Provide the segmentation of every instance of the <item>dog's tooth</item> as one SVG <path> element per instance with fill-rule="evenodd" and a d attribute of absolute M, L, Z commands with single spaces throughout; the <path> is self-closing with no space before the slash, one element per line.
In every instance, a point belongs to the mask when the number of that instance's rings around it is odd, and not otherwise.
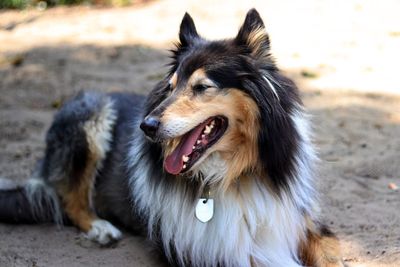
<path fill-rule="evenodd" d="M 187 169 L 185 168 L 187 167 L 185 163 L 183 166 L 183 169 Z"/>
<path fill-rule="evenodd" d="M 206 125 L 205 127 L 204 134 L 209 134 L 210 133 L 212 128 L 211 127 L 213 126 L 210 126 Z"/>
<path fill-rule="evenodd" d="M 204 134 L 200 136 L 202 137 L 200 138 L 205 138 L 205 134 Z"/>
<path fill-rule="evenodd" d="M 215 125 L 215 121 L 213 119 L 211 122 L 211 126 L 214 126 Z"/>
<path fill-rule="evenodd" d="M 183 162 L 188 162 L 189 158 L 188 156 L 183 155 L 182 158 Z"/>
<path fill-rule="evenodd" d="M 214 127 L 214 125 L 210 125 L 210 132 Z"/>
<path fill-rule="evenodd" d="M 197 140 L 197 144 L 200 144 L 202 142 L 199 140 Z"/>
<path fill-rule="evenodd" d="M 196 147 L 194 146 L 192 147 L 193 151 Z"/>

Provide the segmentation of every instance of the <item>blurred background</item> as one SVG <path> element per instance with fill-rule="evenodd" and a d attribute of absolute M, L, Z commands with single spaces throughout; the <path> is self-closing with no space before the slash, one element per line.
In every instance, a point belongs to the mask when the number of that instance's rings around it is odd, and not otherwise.
<path fill-rule="evenodd" d="M 306 106 L 312 116 L 315 132 L 315 143 L 320 153 L 319 185 L 321 189 L 322 213 L 325 221 L 340 237 L 346 263 L 350 266 L 400 266 L 400 148 L 400 32 L 400 1 L 349 0 L 345 1 L 311 0 L 303 1 L 259 1 L 95 0 L 91 1 L 71 0 L 0 0 L 0 175 L 22 180 L 29 175 L 38 159 L 43 155 L 44 135 L 54 113 L 65 100 L 81 90 L 92 89 L 108 92 L 120 90 L 147 93 L 164 75 L 169 58 L 169 50 L 177 39 L 179 25 L 184 13 L 188 11 L 194 19 L 199 33 L 208 39 L 221 39 L 235 36 L 249 8 L 256 7 L 263 18 L 272 43 L 272 53 L 282 71 L 299 85 Z M 60 230 L 53 226 L 13 226 L 0 224 L 0 266 L 160 266 L 150 254 L 142 239 L 128 235 L 115 248 L 99 248 L 81 238 L 73 227 Z"/>

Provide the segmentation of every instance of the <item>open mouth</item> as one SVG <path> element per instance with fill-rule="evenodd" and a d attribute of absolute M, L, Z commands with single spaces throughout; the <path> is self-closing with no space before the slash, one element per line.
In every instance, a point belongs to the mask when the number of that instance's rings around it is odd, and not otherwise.
<path fill-rule="evenodd" d="M 164 161 L 164 167 L 167 172 L 174 175 L 186 172 L 198 161 L 208 148 L 209 148 L 213 145 L 222 137 L 226 130 L 228 125 L 228 119 L 222 116 L 216 116 L 208 119 L 191 130 L 182 136 L 180 143 L 177 146 L 172 153 L 167 156 Z"/>

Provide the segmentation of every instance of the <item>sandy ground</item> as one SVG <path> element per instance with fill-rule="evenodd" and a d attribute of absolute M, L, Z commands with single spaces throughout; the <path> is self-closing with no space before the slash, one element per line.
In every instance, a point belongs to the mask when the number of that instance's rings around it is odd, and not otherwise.
<path fill-rule="evenodd" d="M 273 51 L 281 68 L 300 85 L 307 108 L 313 116 L 316 143 L 321 156 L 319 181 L 321 189 L 322 212 L 326 222 L 331 226 L 341 239 L 345 260 L 349 266 L 389 267 L 400 266 L 400 191 L 388 188 L 389 183 L 400 184 L 400 82 L 398 75 L 400 56 L 400 22 L 398 12 L 400 5 L 398 1 L 301 1 L 227 2 L 206 0 L 182 3 L 173 0 L 160 2 L 156 1 L 121 9 L 77 8 L 58 8 L 43 12 L 35 11 L 0 11 L 0 175 L 16 179 L 23 179 L 29 175 L 37 159 L 42 156 L 44 134 L 56 109 L 66 98 L 83 89 L 94 89 L 104 91 L 125 90 L 146 93 L 163 76 L 168 58 L 167 50 L 176 38 L 179 22 L 186 9 L 194 16 L 200 33 L 209 38 L 225 38 L 235 34 L 248 8 L 256 6 L 264 18 L 272 40 Z M 124 239 L 113 248 L 100 248 L 82 238 L 76 229 L 69 227 L 58 229 L 53 225 L 30 226 L 15 226 L 0 224 L 0 266 L 161 266 L 150 253 L 147 245 L 142 239 L 126 234 Z"/>

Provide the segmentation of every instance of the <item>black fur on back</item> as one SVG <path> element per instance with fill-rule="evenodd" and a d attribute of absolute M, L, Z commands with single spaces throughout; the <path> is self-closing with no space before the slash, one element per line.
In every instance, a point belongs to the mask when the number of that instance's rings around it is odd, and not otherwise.
<path fill-rule="evenodd" d="M 233 39 L 214 41 L 209 41 L 199 36 L 192 19 L 189 15 L 185 14 L 180 27 L 180 41 L 172 51 L 170 70 L 165 79 L 158 84 L 148 97 L 144 115 L 146 116 L 160 105 L 169 96 L 169 86 L 168 82 L 173 73 L 177 72 L 178 80 L 178 85 L 185 82 L 196 69 L 203 68 L 206 72 L 208 77 L 212 79 L 222 91 L 232 88 L 240 89 L 254 99 L 259 109 L 261 127 L 258 141 L 259 157 L 265 173 L 272 184 L 277 189 L 282 189 L 287 187 L 295 172 L 295 157 L 300 139 L 291 116 L 302 105 L 297 88 L 293 82 L 281 74 L 269 52 L 270 42 L 263 23 L 257 11 L 253 9 L 248 12 L 244 23 L 240 29 L 238 35 Z M 251 38 L 256 31 L 263 31 L 255 38 Z"/>

